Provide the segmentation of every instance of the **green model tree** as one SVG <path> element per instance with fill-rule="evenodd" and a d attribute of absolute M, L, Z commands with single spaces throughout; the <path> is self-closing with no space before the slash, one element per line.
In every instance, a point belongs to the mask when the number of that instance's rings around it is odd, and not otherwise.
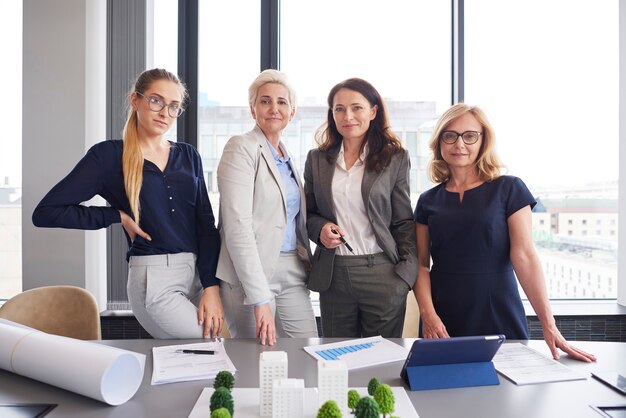
<path fill-rule="evenodd" d="M 369 382 L 367 388 L 368 394 L 373 397 L 376 390 L 376 389 L 380 384 L 379 380 L 376 378 L 372 378 Z"/>
<path fill-rule="evenodd" d="M 380 411 L 383 415 L 383 418 L 387 418 L 387 414 L 394 412 L 395 406 L 395 398 L 392 391 L 390 386 L 387 384 L 380 384 L 375 391 L 374 398 L 377 403 L 378 403 Z"/>
<path fill-rule="evenodd" d="M 229 391 L 233 389 L 235 381 L 235 379 L 232 373 L 228 371 L 220 371 L 216 376 L 213 387 L 216 389 L 220 387 L 226 387 Z"/>
<path fill-rule="evenodd" d="M 355 418 L 380 418 L 380 412 L 379 407 L 376 401 L 372 397 L 366 396 L 359 400 L 355 410 Z"/>
<path fill-rule="evenodd" d="M 351 410 L 351 411 L 354 415 L 355 409 L 361 397 L 360 396 L 357 390 L 352 389 L 348 391 L 348 406 Z"/>
<path fill-rule="evenodd" d="M 227 409 L 222 407 L 212 411 L 210 418 L 232 418 L 231 414 L 230 413 Z"/>
<path fill-rule="evenodd" d="M 234 410 L 234 404 L 232 395 L 230 391 L 225 387 L 218 387 L 214 392 L 210 400 L 210 411 L 212 412 L 220 408 L 226 408 L 232 417 Z"/>
<path fill-rule="evenodd" d="M 337 404 L 334 400 L 329 400 L 324 403 L 320 408 L 317 415 L 317 418 L 342 418 L 341 410 L 339 408 Z"/>

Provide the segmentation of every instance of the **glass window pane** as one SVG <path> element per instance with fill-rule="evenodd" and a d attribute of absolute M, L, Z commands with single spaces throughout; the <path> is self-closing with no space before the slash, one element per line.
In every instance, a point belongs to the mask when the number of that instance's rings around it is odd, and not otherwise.
<path fill-rule="evenodd" d="M 415 204 L 419 192 L 430 186 L 429 182 L 421 183 L 419 171 L 427 160 L 413 151 L 428 149 L 419 145 L 419 141 L 428 141 L 428 137 L 418 135 L 416 141 L 414 135 L 426 124 L 432 124 L 432 120 L 451 103 L 451 15 L 450 2 L 435 2 L 424 0 L 391 0 L 384 2 L 375 2 L 358 0 L 346 1 L 319 0 L 314 2 L 303 2 L 296 0 L 282 0 L 281 5 L 281 69 L 289 75 L 299 96 L 298 114 L 288 128 L 293 136 L 300 139 L 298 145 L 289 144 L 290 148 L 299 149 L 300 155 L 295 155 L 298 165 L 303 166 L 308 150 L 315 146 L 312 133 L 325 121 L 327 96 L 333 85 L 347 78 L 359 77 L 371 82 L 386 100 L 393 130 L 404 141 L 414 141 L 404 145 L 411 150 L 412 199 Z"/>
<path fill-rule="evenodd" d="M 199 3 L 199 48 L 198 147 L 202 157 L 209 193 L 215 216 L 218 217 L 218 203 L 216 173 L 220 155 L 226 142 L 232 135 L 244 133 L 252 129 L 254 122 L 250 114 L 247 96 L 248 86 L 259 73 L 260 63 L 260 2 L 251 2 L 247 0 L 233 0 L 226 2 L 217 2 L 205 0 Z"/>
<path fill-rule="evenodd" d="M 4 64 L 0 69 L 1 79 L 6 81 L 3 87 L 4 100 L 0 101 L 0 113 L 10 118 L 10 122 L 4 124 L 3 130 L 2 149 L 0 153 L 0 267 L 0 299 L 8 299 L 22 291 L 22 213 L 22 179 L 21 175 L 22 125 L 22 52 L 23 48 L 22 37 L 22 0 L 2 1 L 2 13 L 0 13 L 0 37 L 3 41 L 2 46 L 2 55 Z"/>
<path fill-rule="evenodd" d="M 488 114 L 497 132 L 499 154 L 508 168 L 508 173 L 524 180 L 539 202 L 533 214 L 533 232 L 551 298 L 616 298 L 617 290 L 609 281 L 617 275 L 617 236 L 618 160 L 619 4 L 617 0 L 599 2 L 591 0 L 525 1 L 523 5 L 495 0 L 465 0 L 465 102 L 480 105 Z M 575 278 L 590 275 L 597 280 L 579 284 Z M 560 274 L 563 266 L 573 274 Z"/>
<path fill-rule="evenodd" d="M 153 31 L 152 36 L 147 36 L 148 41 L 147 64 L 147 68 L 163 68 L 177 75 L 178 53 L 178 0 L 153 0 Z M 177 141 L 177 126 L 175 122 L 164 137 L 169 140 Z M 148 27 L 149 29 L 151 20 L 148 16 Z M 150 40 L 152 37 L 152 48 L 150 48 Z"/>

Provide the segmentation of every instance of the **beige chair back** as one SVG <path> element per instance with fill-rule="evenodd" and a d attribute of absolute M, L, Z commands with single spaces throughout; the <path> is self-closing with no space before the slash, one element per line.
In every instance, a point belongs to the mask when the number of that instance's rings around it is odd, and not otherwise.
<path fill-rule="evenodd" d="M 56 285 L 36 288 L 25 291 L 11 298 L 0 307 L 0 317 L 15 322 L 40 330 L 47 333 L 85 340 L 96 340 L 101 338 L 100 316 L 96 300 L 90 292 L 82 288 L 71 286 Z"/>
<path fill-rule="evenodd" d="M 405 318 L 402 336 L 404 338 L 418 338 L 418 332 L 419 320 L 420 316 L 417 302 L 413 291 L 410 291 L 407 296 L 407 302 Z"/>

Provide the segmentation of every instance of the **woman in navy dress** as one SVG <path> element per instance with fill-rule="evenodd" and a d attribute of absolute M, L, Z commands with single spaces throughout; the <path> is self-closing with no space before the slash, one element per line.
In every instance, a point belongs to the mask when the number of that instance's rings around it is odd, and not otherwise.
<path fill-rule="evenodd" d="M 550 307 L 541 266 L 532 241 L 531 210 L 536 203 L 532 195 L 520 178 L 500 174 L 502 166 L 495 152 L 495 134 L 482 109 L 464 104 L 456 104 L 444 113 L 436 125 L 430 145 L 434 155 L 428 170 L 432 181 L 439 184 L 421 195 L 414 212 L 416 226 L 419 267 L 418 280 L 414 290 L 421 312 L 420 336 L 427 338 L 476 335 L 503 334 L 509 339 L 529 339 L 526 318 L 517 285 L 516 276 L 542 324 L 544 338 L 556 360 L 559 356 L 557 348 L 582 361 L 594 361 L 595 357 L 568 344 L 557 328 Z"/>

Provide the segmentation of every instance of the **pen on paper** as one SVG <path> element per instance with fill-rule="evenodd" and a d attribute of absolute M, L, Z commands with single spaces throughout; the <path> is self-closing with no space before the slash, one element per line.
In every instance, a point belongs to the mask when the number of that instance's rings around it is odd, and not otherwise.
<path fill-rule="evenodd" d="M 339 237 L 340 240 L 346 247 L 351 253 L 355 253 L 354 252 L 352 248 L 347 242 L 344 237 L 339 234 L 337 230 L 333 228 L 331 228 L 331 232 L 332 232 L 335 234 L 340 235 Z"/>
<path fill-rule="evenodd" d="M 176 353 L 193 354 L 215 355 L 215 351 L 213 350 L 195 350 L 187 349 L 183 349 L 181 350 L 176 350 Z"/>

